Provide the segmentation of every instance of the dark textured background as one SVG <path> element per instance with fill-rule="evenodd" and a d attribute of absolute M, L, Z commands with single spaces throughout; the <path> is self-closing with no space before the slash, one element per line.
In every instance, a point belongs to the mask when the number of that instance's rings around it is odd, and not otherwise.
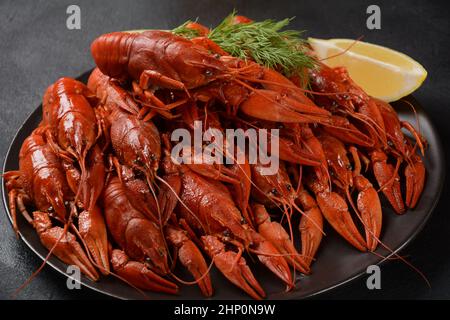
<path fill-rule="evenodd" d="M 363 34 L 366 41 L 380 44 L 403 52 L 421 62 L 428 71 L 428 79 L 414 95 L 425 107 L 439 131 L 445 148 L 448 149 L 450 138 L 450 105 L 449 101 L 450 51 L 450 20 L 444 2 L 432 1 L 280 1 L 207 1 L 203 0 L 185 1 L 70 1 L 0 1 L 0 157 L 2 162 L 13 135 L 29 113 L 39 105 L 43 93 L 47 86 L 61 76 L 75 77 L 94 66 L 89 53 L 89 46 L 92 40 L 101 33 L 119 30 L 150 28 L 168 29 L 178 25 L 188 19 L 199 17 L 201 22 L 207 25 L 215 25 L 235 7 L 240 13 L 255 19 L 297 17 L 292 24 L 292 28 L 307 29 L 309 36 L 324 38 L 357 38 Z M 450 298 L 450 260 L 449 247 L 450 221 L 448 192 L 449 187 L 446 183 L 441 200 L 428 224 L 416 239 L 402 253 L 429 278 L 432 288 L 428 288 L 419 276 L 401 262 L 391 262 L 382 266 L 382 290 L 368 291 L 365 285 L 365 279 L 360 279 L 320 297 L 330 299 L 353 298 L 369 299 L 373 298 L 390 299 L 394 298 L 433 299 Z M 3 208 L 0 209 L 0 298 L 9 298 L 11 293 L 42 263 L 24 244 L 15 237 Z M 47 266 L 42 272 L 20 295 L 19 299 L 96 299 L 104 297 L 88 289 L 68 291 L 64 277 Z M 370 31 L 365 26 L 367 5 L 374 3 L 380 5 L 382 12 L 382 30 Z M 66 30 L 66 9 L 69 4 L 78 4 L 81 8 L 81 30 Z"/>

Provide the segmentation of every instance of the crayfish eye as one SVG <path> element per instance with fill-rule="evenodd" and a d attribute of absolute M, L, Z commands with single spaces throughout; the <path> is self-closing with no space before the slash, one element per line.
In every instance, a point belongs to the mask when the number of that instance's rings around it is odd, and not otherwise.
<path fill-rule="evenodd" d="M 152 261 L 149 257 L 145 257 L 145 263 L 149 265 L 149 266 L 153 266 L 153 262 Z"/>
<path fill-rule="evenodd" d="M 137 158 L 133 160 L 133 164 L 140 167 L 144 167 L 144 168 L 148 166 L 148 161 L 143 160 L 139 155 Z M 151 158 L 151 155 L 149 155 L 148 158 Z M 146 157 L 143 159 L 147 159 L 147 157 Z"/>
<path fill-rule="evenodd" d="M 291 191 L 292 188 L 290 184 L 286 184 L 286 187 L 288 191 Z"/>
<path fill-rule="evenodd" d="M 210 77 L 214 74 L 213 73 L 211 70 L 207 69 L 205 71 L 205 76 Z"/>
<path fill-rule="evenodd" d="M 280 194 L 279 193 L 277 189 L 275 188 L 274 187 L 271 191 L 272 194 L 276 196 Z"/>
<path fill-rule="evenodd" d="M 141 179 L 145 179 L 145 175 L 144 172 L 140 171 L 141 170 L 138 170 L 134 171 L 134 174 L 136 178 Z"/>

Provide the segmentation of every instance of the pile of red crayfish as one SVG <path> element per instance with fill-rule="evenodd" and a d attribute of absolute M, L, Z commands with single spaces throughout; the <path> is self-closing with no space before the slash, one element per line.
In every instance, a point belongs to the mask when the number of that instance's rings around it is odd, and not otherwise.
<path fill-rule="evenodd" d="M 265 298 L 265 292 L 245 260 L 252 255 L 290 289 L 296 286 L 295 271 L 306 275 L 314 271 L 313 261 L 324 235 L 323 228 L 325 221 L 351 245 L 361 251 L 374 251 L 381 242 L 382 214 L 380 196 L 384 196 L 395 212 L 401 214 L 417 205 L 425 182 L 425 168 L 422 159 L 428 143 L 410 123 L 401 120 L 391 106 L 368 95 L 352 81 L 345 68 L 331 68 L 321 63 L 305 73 L 311 83 L 307 91 L 298 81 L 254 62 L 233 57 L 206 37 L 187 39 L 166 31 L 148 31 L 141 33 L 116 32 L 100 36 L 92 43 L 91 52 L 97 66 L 86 85 L 72 78 L 60 78 L 44 93 L 42 122 L 24 142 L 20 151 L 19 170 L 5 173 L 10 211 L 17 231 L 17 211 L 35 228 L 43 245 L 65 263 L 78 266 L 85 275 L 94 281 L 111 274 L 140 289 L 176 294 L 180 283 L 196 284 L 206 297 L 214 294 L 209 272 L 212 265 L 234 284 L 255 299 Z M 175 163 L 171 157 L 171 133 L 178 128 L 194 131 L 194 121 L 201 121 L 203 129 L 279 129 L 279 170 L 273 175 L 262 175 L 263 163 Z M 175 266 L 187 269 L 195 281 L 184 281 L 175 275 Z M 189 26 L 202 31 L 206 28 L 193 23 Z"/>

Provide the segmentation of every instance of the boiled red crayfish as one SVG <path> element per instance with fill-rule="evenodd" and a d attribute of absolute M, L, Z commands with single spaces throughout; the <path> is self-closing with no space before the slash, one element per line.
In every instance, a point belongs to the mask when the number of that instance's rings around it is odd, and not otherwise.
<path fill-rule="evenodd" d="M 9 206 L 15 231 L 19 233 L 18 210 L 36 230 L 43 245 L 65 263 L 77 265 L 84 274 L 93 280 L 99 280 L 99 273 L 115 276 L 138 289 L 177 294 L 180 284 L 197 284 L 204 296 L 213 295 L 213 284 L 209 271 L 213 265 L 231 282 L 255 299 L 265 298 L 266 293 L 247 261 L 254 257 L 292 290 L 299 279 L 295 277 L 296 271 L 306 276 L 314 271 L 313 261 L 320 258 L 320 245 L 327 245 L 324 230 L 326 222 L 351 245 L 361 251 L 376 251 L 378 244 L 389 249 L 380 239 L 383 222 L 382 206 L 377 191 L 381 191 L 398 214 L 416 206 L 425 184 L 426 172 L 423 157 L 428 143 L 410 123 L 400 120 L 393 106 L 369 96 L 351 78 L 344 67 L 331 68 L 319 62 L 312 69 L 298 70 L 288 78 L 276 70 L 232 56 L 208 38 L 210 30 L 196 22 L 185 26 L 198 32 L 199 37 L 188 39 L 163 30 L 139 33 L 116 32 L 100 36 L 92 43 L 91 51 L 97 67 L 90 75 L 87 86 L 75 79 L 61 78 L 46 90 L 43 100 L 43 121 L 22 144 L 18 170 L 4 173 L 9 196 Z M 214 155 L 230 158 L 232 163 L 180 163 L 172 159 L 170 135 L 179 127 L 194 135 L 199 122 L 202 130 L 216 130 L 224 140 L 226 129 L 253 130 L 258 133 L 276 129 L 279 134 L 278 153 L 272 155 L 272 142 L 262 143 L 247 135 L 244 144 L 230 153 L 214 148 Z M 265 148 L 266 154 L 275 157 L 280 166 L 276 173 L 265 175 L 266 163 L 250 160 L 250 147 Z M 195 280 L 189 282 L 177 276 L 177 266 L 185 268 Z M 252 23 L 247 17 L 237 16 L 230 20 L 232 24 Z M 216 139 L 201 142 L 200 149 L 204 152 Z M 299 74 L 310 78 L 311 90 L 307 89 Z M 237 160 L 241 150 L 244 156 L 242 163 Z M 407 196 L 401 195 L 403 180 Z M 373 176 L 379 190 L 370 182 Z"/>
<path fill-rule="evenodd" d="M 193 89 L 199 89 L 193 93 L 196 99 L 203 100 L 213 97 L 236 109 L 238 108 L 246 114 L 267 120 L 275 120 L 287 122 L 327 122 L 329 117 L 328 112 L 316 106 L 286 78 L 256 64 L 252 63 L 249 67 L 246 62 L 228 56 L 218 57 L 208 52 L 206 48 L 189 40 L 164 31 L 148 31 L 141 33 L 132 33 L 118 32 L 102 35 L 93 42 L 91 48 L 92 54 L 97 65 L 101 72 L 113 78 L 121 80 L 131 79 L 137 82 L 136 93 L 141 94 L 145 91 L 143 98 L 151 104 L 158 108 L 169 109 L 164 102 L 155 95 L 155 90 L 160 87 L 168 89 L 185 91 L 187 96 L 191 96 L 188 90 Z M 250 85 L 252 81 L 264 80 L 263 87 L 271 81 L 264 81 L 270 77 L 281 79 L 280 84 L 287 83 L 290 88 L 280 92 L 280 86 L 269 86 L 265 89 L 258 89 Z M 256 70 L 251 72 L 251 78 L 247 76 L 249 68 Z M 287 95 L 287 90 L 293 94 Z"/>
<path fill-rule="evenodd" d="M 5 177 L 9 194 L 9 205 L 15 230 L 18 231 L 16 208 L 16 202 L 20 211 L 27 221 L 34 226 L 44 246 L 51 251 L 60 259 L 66 263 L 76 265 L 80 268 L 82 272 L 92 279 L 97 280 L 99 276 L 80 244 L 76 241 L 76 237 L 65 227 L 53 226 L 51 217 L 60 222 L 69 223 L 77 213 L 74 201 L 74 196 L 67 183 L 62 165 L 57 155 L 53 151 L 38 128 L 25 140 L 20 151 L 19 170 L 5 173 Z M 86 215 L 82 218 L 79 232 L 83 232 L 85 241 L 90 244 L 89 247 L 103 273 L 107 274 L 109 270 L 109 264 L 107 256 L 106 231 L 102 222 L 102 216 Z M 33 204 L 37 209 L 31 217 L 26 208 L 27 204 Z"/>
<path fill-rule="evenodd" d="M 370 156 L 373 172 L 380 188 L 396 212 L 402 214 L 405 210 L 403 198 L 401 193 L 399 171 L 402 162 L 406 162 L 405 174 L 406 180 L 406 200 L 408 207 L 414 208 L 420 196 L 425 180 L 425 168 L 421 159 L 416 153 L 417 147 L 424 156 L 426 142 L 420 133 L 409 123 L 405 121 L 400 121 L 396 112 L 389 104 L 371 97 L 353 82 L 345 68 L 332 68 L 322 65 L 320 69 L 311 71 L 310 76 L 313 90 L 317 91 L 314 101 L 319 105 L 344 116 L 339 120 L 347 122 L 346 126 L 324 126 L 324 130 L 332 134 L 346 143 L 359 145 L 365 148 Z M 415 145 L 402 133 L 402 127 L 411 132 L 415 140 Z M 391 155 L 395 161 L 395 166 L 388 161 Z M 352 122 L 362 129 L 358 130 Z"/>

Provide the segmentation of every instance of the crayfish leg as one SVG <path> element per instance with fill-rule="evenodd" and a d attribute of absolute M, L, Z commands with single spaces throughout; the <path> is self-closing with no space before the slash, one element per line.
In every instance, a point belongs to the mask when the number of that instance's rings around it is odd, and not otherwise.
<path fill-rule="evenodd" d="M 28 223 L 33 224 L 33 220 L 29 214 L 25 206 L 24 202 L 29 201 L 29 197 L 25 194 L 21 192 L 16 189 L 12 189 L 8 194 L 9 202 L 9 208 L 10 210 L 13 223 L 13 227 L 15 232 L 17 236 L 18 235 L 17 210 L 17 205 L 20 212 L 23 216 L 28 222 Z"/>
<path fill-rule="evenodd" d="M 173 79 L 153 70 L 144 70 L 141 74 L 139 82 L 140 87 L 145 90 L 149 88 L 150 84 L 171 89 L 186 90 L 187 93 L 187 89 L 183 82 Z"/>

